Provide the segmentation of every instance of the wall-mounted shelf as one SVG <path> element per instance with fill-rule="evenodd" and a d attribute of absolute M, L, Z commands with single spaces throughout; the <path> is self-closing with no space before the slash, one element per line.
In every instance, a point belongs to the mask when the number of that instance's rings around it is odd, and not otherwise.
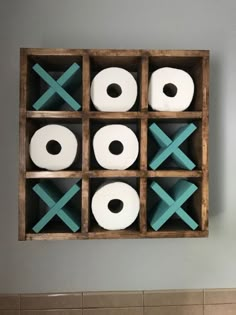
<path fill-rule="evenodd" d="M 204 237 L 208 236 L 208 134 L 209 52 L 200 50 L 93 50 L 67 49 L 34 49 L 21 49 L 20 104 L 20 152 L 19 175 L 19 240 L 84 239 L 119 238 Z M 108 179 L 128 182 L 138 193 L 140 200 L 140 209 L 138 217 L 132 225 L 125 229 L 112 231 L 101 228 L 97 223 L 91 211 L 91 199 L 97 187 L 104 183 Z M 68 169 L 60 171 L 49 171 L 38 167 L 30 160 L 29 149 L 30 140 L 36 130 L 49 124 L 59 124 L 68 128 L 75 132 L 79 145 L 78 155 L 73 163 Z M 106 170 L 99 166 L 93 154 L 92 145 L 93 136 L 97 129 L 111 123 L 117 123 L 129 126 L 135 133 L 139 141 L 139 155 L 135 163 L 126 170 Z M 132 109 L 126 112 L 98 112 L 90 99 L 90 88 L 92 80 L 99 71 L 109 67 L 120 67 L 129 71 L 137 81 L 138 89 L 138 97 Z M 148 87 L 151 74 L 160 67 L 172 67 L 184 70 L 190 74 L 194 82 L 195 88 L 193 100 L 188 108 L 181 112 L 154 111 L 148 104 Z M 50 200 L 50 193 L 53 193 L 54 186 L 60 187 L 61 196 L 66 196 L 71 187 L 80 187 L 71 195 L 67 205 L 72 209 L 55 216 L 39 229 L 33 227 L 54 207 L 57 201 Z M 150 164 L 160 148 L 151 126 L 156 124 L 160 128 L 172 143 L 170 158 L 167 159 L 156 168 Z M 163 207 L 174 215 L 155 231 L 151 219 L 152 212 Z M 193 219 L 196 225 L 186 224 L 173 209 L 179 205 L 171 205 L 183 195 L 189 200 L 178 206 Z M 173 140 L 177 129 L 182 126 L 194 126 L 194 131 L 179 144 Z M 178 160 L 178 154 L 175 143 L 179 145 L 179 150 L 193 162 L 194 166 L 186 170 Z M 70 218 L 77 215 L 79 228 L 70 231 Z M 74 102 L 63 91 L 68 81 L 72 82 L 71 89 L 67 90 Z M 55 84 L 56 93 L 48 92 L 50 84 Z M 157 193 L 152 189 L 157 182 Z M 35 193 L 38 188 L 43 188 L 42 192 Z M 41 69 L 50 75 L 49 79 Z M 49 193 L 48 199 L 42 194 Z M 168 207 L 162 204 L 169 201 Z M 188 189 L 193 190 L 188 195 Z M 168 196 L 161 193 L 168 192 Z M 50 81 L 51 76 L 54 81 Z"/>

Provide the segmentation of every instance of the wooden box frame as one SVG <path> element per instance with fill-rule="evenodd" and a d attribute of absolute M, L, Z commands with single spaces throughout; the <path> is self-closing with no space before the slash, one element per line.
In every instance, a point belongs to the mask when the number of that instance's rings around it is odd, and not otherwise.
<path fill-rule="evenodd" d="M 203 50 L 92 50 L 70 49 L 41 49 L 21 48 L 20 99 L 19 187 L 19 240 L 83 239 L 110 238 L 149 238 L 172 237 L 206 237 L 208 233 L 208 109 L 209 87 L 209 51 Z M 82 187 L 81 198 L 81 229 L 78 233 L 60 232 L 45 232 L 36 234 L 32 232 L 29 225 L 30 219 L 30 207 L 34 205 L 35 197 L 31 192 L 31 183 L 36 182 L 42 178 L 81 178 Z M 164 228 L 156 232 L 150 229 L 147 220 L 147 186 L 150 179 L 154 179 L 174 177 L 187 178 L 198 183 L 200 188 L 193 201 L 196 206 L 199 228 L 194 231 L 177 227 Z M 90 193 L 91 181 L 103 178 L 136 178 L 138 182 L 138 190 L 140 197 L 140 212 L 136 228 L 119 231 L 107 231 L 97 227 L 91 227 L 90 202 Z M 102 121 L 119 121 L 124 124 L 131 121 L 136 121 L 139 125 L 139 136 L 140 146 L 139 165 L 138 169 L 119 171 L 90 169 L 90 125 L 93 120 Z M 82 127 L 82 164 L 81 168 L 62 171 L 46 171 L 34 169 L 30 160 L 28 152 L 29 139 L 40 124 L 46 124 L 50 122 L 66 122 L 73 123 L 80 122 Z M 148 122 L 155 120 L 163 122 L 171 121 L 196 122 L 199 126 L 199 132 L 195 134 L 192 146 L 198 167 L 194 171 L 178 170 L 159 170 L 153 171 L 148 168 L 147 154 L 148 136 Z M 32 96 L 36 88 L 32 75 L 31 66 L 37 62 L 46 67 L 66 67 L 75 62 L 79 62 L 82 67 L 82 109 L 78 111 L 36 111 L 32 109 Z M 128 70 L 137 72 L 139 92 L 137 103 L 132 111 L 119 113 L 99 112 L 94 109 L 90 99 L 90 84 L 93 73 L 110 66 L 120 66 Z M 151 71 L 161 66 L 171 66 L 187 70 L 193 77 L 197 91 L 192 103 L 186 111 L 180 112 L 154 112 L 148 105 L 148 83 Z"/>

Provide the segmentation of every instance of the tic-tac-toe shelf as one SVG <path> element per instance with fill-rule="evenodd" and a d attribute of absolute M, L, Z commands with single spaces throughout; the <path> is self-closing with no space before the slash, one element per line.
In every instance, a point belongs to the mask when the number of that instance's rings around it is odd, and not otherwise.
<path fill-rule="evenodd" d="M 99 239 L 189 237 L 206 237 L 208 233 L 208 134 L 209 52 L 204 50 L 101 50 L 71 49 L 42 49 L 26 48 L 21 50 L 20 103 L 19 220 L 19 240 Z M 117 182 L 128 183 L 137 192 L 139 200 L 139 212 L 133 223 L 123 229 L 111 230 L 101 227 L 97 221 L 92 210 L 92 200 L 96 191 L 108 183 Z M 48 125 L 58 125 L 66 128 L 75 135 L 78 146 L 73 162 L 68 168 L 52 170 L 36 165 L 30 154 L 30 143 L 35 132 Z M 192 78 L 194 86 L 194 95 L 188 108 L 182 111 L 155 111 L 150 104 L 149 90 L 152 73 L 166 67 L 183 70 Z M 94 102 L 92 82 L 99 73 L 109 68 L 121 68 L 128 72 L 131 79 L 137 86 L 137 93 L 133 106 L 126 111 L 100 111 Z M 111 125 L 120 125 L 129 128 L 138 140 L 138 153 L 133 162 L 125 169 L 106 169 L 95 154 L 93 141 L 96 133 L 104 127 Z M 114 82 L 106 91 L 109 96 L 115 99 L 126 90 Z M 167 96 L 173 99 L 177 90 L 168 82 L 162 89 Z M 118 142 L 113 147 L 109 146 L 114 155 L 119 155 L 123 150 Z M 51 143 L 46 148 L 51 155 L 57 155 L 56 147 L 57 143 Z M 118 214 L 120 206 L 116 197 L 112 211 Z"/>

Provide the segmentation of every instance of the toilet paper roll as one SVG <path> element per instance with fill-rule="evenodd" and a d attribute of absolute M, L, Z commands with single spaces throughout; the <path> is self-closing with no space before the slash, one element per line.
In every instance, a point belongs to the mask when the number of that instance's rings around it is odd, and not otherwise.
<path fill-rule="evenodd" d="M 37 130 L 32 137 L 30 142 L 29 149 L 30 156 L 34 164 L 39 167 L 49 170 L 60 170 L 68 168 L 74 161 L 77 153 L 78 144 L 75 135 L 67 128 L 63 126 L 51 124 L 43 127 Z"/>
<path fill-rule="evenodd" d="M 98 224 L 103 228 L 109 230 L 119 230 L 124 229 L 130 226 L 136 219 L 138 215 L 140 208 L 140 204 L 139 197 L 135 189 L 131 186 L 123 182 L 114 182 L 112 183 L 106 184 L 100 188 L 96 191 L 92 198 L 91 206 L 93 214 Z"/>
<path fill-rule="evenodd" d="M 164 67 L 157 70 L 153 72 L 150 79 L 149 88 L 149 103 L 151 107 L 155 110 L 160 111 L 182 111 L 188 108 L 191 103 L 194 93 L 194 83 L 192 77 L 185 71 L 178 69 L 168 67 Z"/>
<path fill-rule="evenodd" d="M 103 70 L 98 73 L 94 78 L 91 85 L 91 98 L 94 105 L 97 110 L 101 111 L 116 112 L 120 111 L 121 112 L 127 111 L 131 109 L 135 103 L 137 96 L 137 83 L 131 73 L 124 69 L 116 67 L 111 67 Z"/>
<path fill-rule="evenodd" d="M 135 134 L 131 129 L 124 125 L 116 124 L 108 125 L 101 128 L 97 131 L 93 139 L 93 148 L 96 159 L 100 166 L 106 169 L 121 170 L 127 169 L 129 167 L 134 163 L 138 156 L 139 150 L 139 143 L 137 138 Z M 116 150 L 118 148 L 118 152 L 113 150 L 113 144 Z"/>

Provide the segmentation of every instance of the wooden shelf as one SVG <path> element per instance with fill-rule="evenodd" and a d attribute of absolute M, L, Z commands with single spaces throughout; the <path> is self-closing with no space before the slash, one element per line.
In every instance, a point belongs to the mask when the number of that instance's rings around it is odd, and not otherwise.
<path fill-rule="evenodd" d="M 19 214 L 19 240 L 56 240 L 146 238 L 207 237 L 208 233 L 208 124 L 209 114 L 208 110 L 209 94 L 209 50 L 139 50 L 73 49 L 54 49 L 22 48 L 21 53 L 20 106 Z M 94 192 L 99 185 L 115 179 L 131 183 L 138 193 L 140 200 L 140 207 L 139 216 L 133 225 L 124 230 L 110 231 L 102 229 L 96 223 L 91 210 L 91 199 Z M 30 158 L 29 151 L 29 142 L 35 131 L 39 128 L 48 124 L 61 124 L 76 131 L 79 145 L 78 158 L 67 170 L 57 171 L 49 171 L 40 169 L 34 165 Z M 95 109 L 90 97 L 90 85 L 94 75 L 101 70 L 111 66 L 124 68 L 134 75 L 138 88 L 138 96 L 134 106 L 129 112 L 100 112 Z M 151 73 L 157 69 L 166 66 L 182 69 L 188 72 L 192 76 L 195 87 L 195 93 L 192 101 L 188 109 L 182 112 L 154 112 L 148 104 L 148 86 Z M 139 155 L 137 160 L 128 170 L 106 170 L 99 166 L 93 154 L 92 141 L 95 132 L 100 126 L 116 123 L 123 124 L 133 129 L 139 141 Z M 198 225 L 197 230 L 192 230 L 180 220 L 167 221 L 158 231 L 154 231 L 149 222 L 148 213 L 153 202 L 159 202 L 157 196 L 153 197 L 150 187 L 151 182 L 163 183 L 163 189 L 167 191 L 174 181 L 186 179 L 198 187 L 197 191 L 189 200 L 187 207 L 183 207 L 194 219 Z M 37 184 L 45 181 L 61 186 L 77 183 L 78 179 L 80 192 L 71 199 L 71 205 L 75 204 L 80 216 L 80 230 L 72 233 L 58 218 L 59 226 L 56 218 L 39 233 L 33 233 L 33 227 L 42 216 L 46 209 L 33 189 Z M 78 64 L 82 70 L 81 81 L 73 95 L 81 106 L 78 111 L 72 110 L 68 104 L 58 101 L 55 105 L 60 107 L 40 110 L 35 110 L 32 106 L 46 90 L 45 84 L 43 84 L 31 68 L 37 63 L 46 71 L 56 74 L 56 79 L 74 63 Z M 171 141 L 175 140 L 174 131 L 175 125 L 186 125 L 192 123 L 198 128 L 180 148 L 197 166 L 191 170 L 187 170 L 174 163 L 164 163 L 155 170 L 150 167 L 150 162 L 155 156 L 159 148 L 149 129 L 152 123 L 158 124 L 162 130 Z"/>
<path fill-rule="evenodd" d="M 141 233 L 137 231 L 130 232 L 122 231 L 117 231 L 108 233 L 99 231 L 94 232 L 90 232 L 86 234 L 78 233 L 42 233 L 38 234 L 32 233 L 27 233 L 25 239 L 28 240 L 73 240 L 96 239 L 119 239 L 123 238 L 127 239 L 146 238 L 202 238 L 208 236 L 208 230 L 202 231 L 196 231 L 184 230 L 182 231 L 164 231 Z"/>

